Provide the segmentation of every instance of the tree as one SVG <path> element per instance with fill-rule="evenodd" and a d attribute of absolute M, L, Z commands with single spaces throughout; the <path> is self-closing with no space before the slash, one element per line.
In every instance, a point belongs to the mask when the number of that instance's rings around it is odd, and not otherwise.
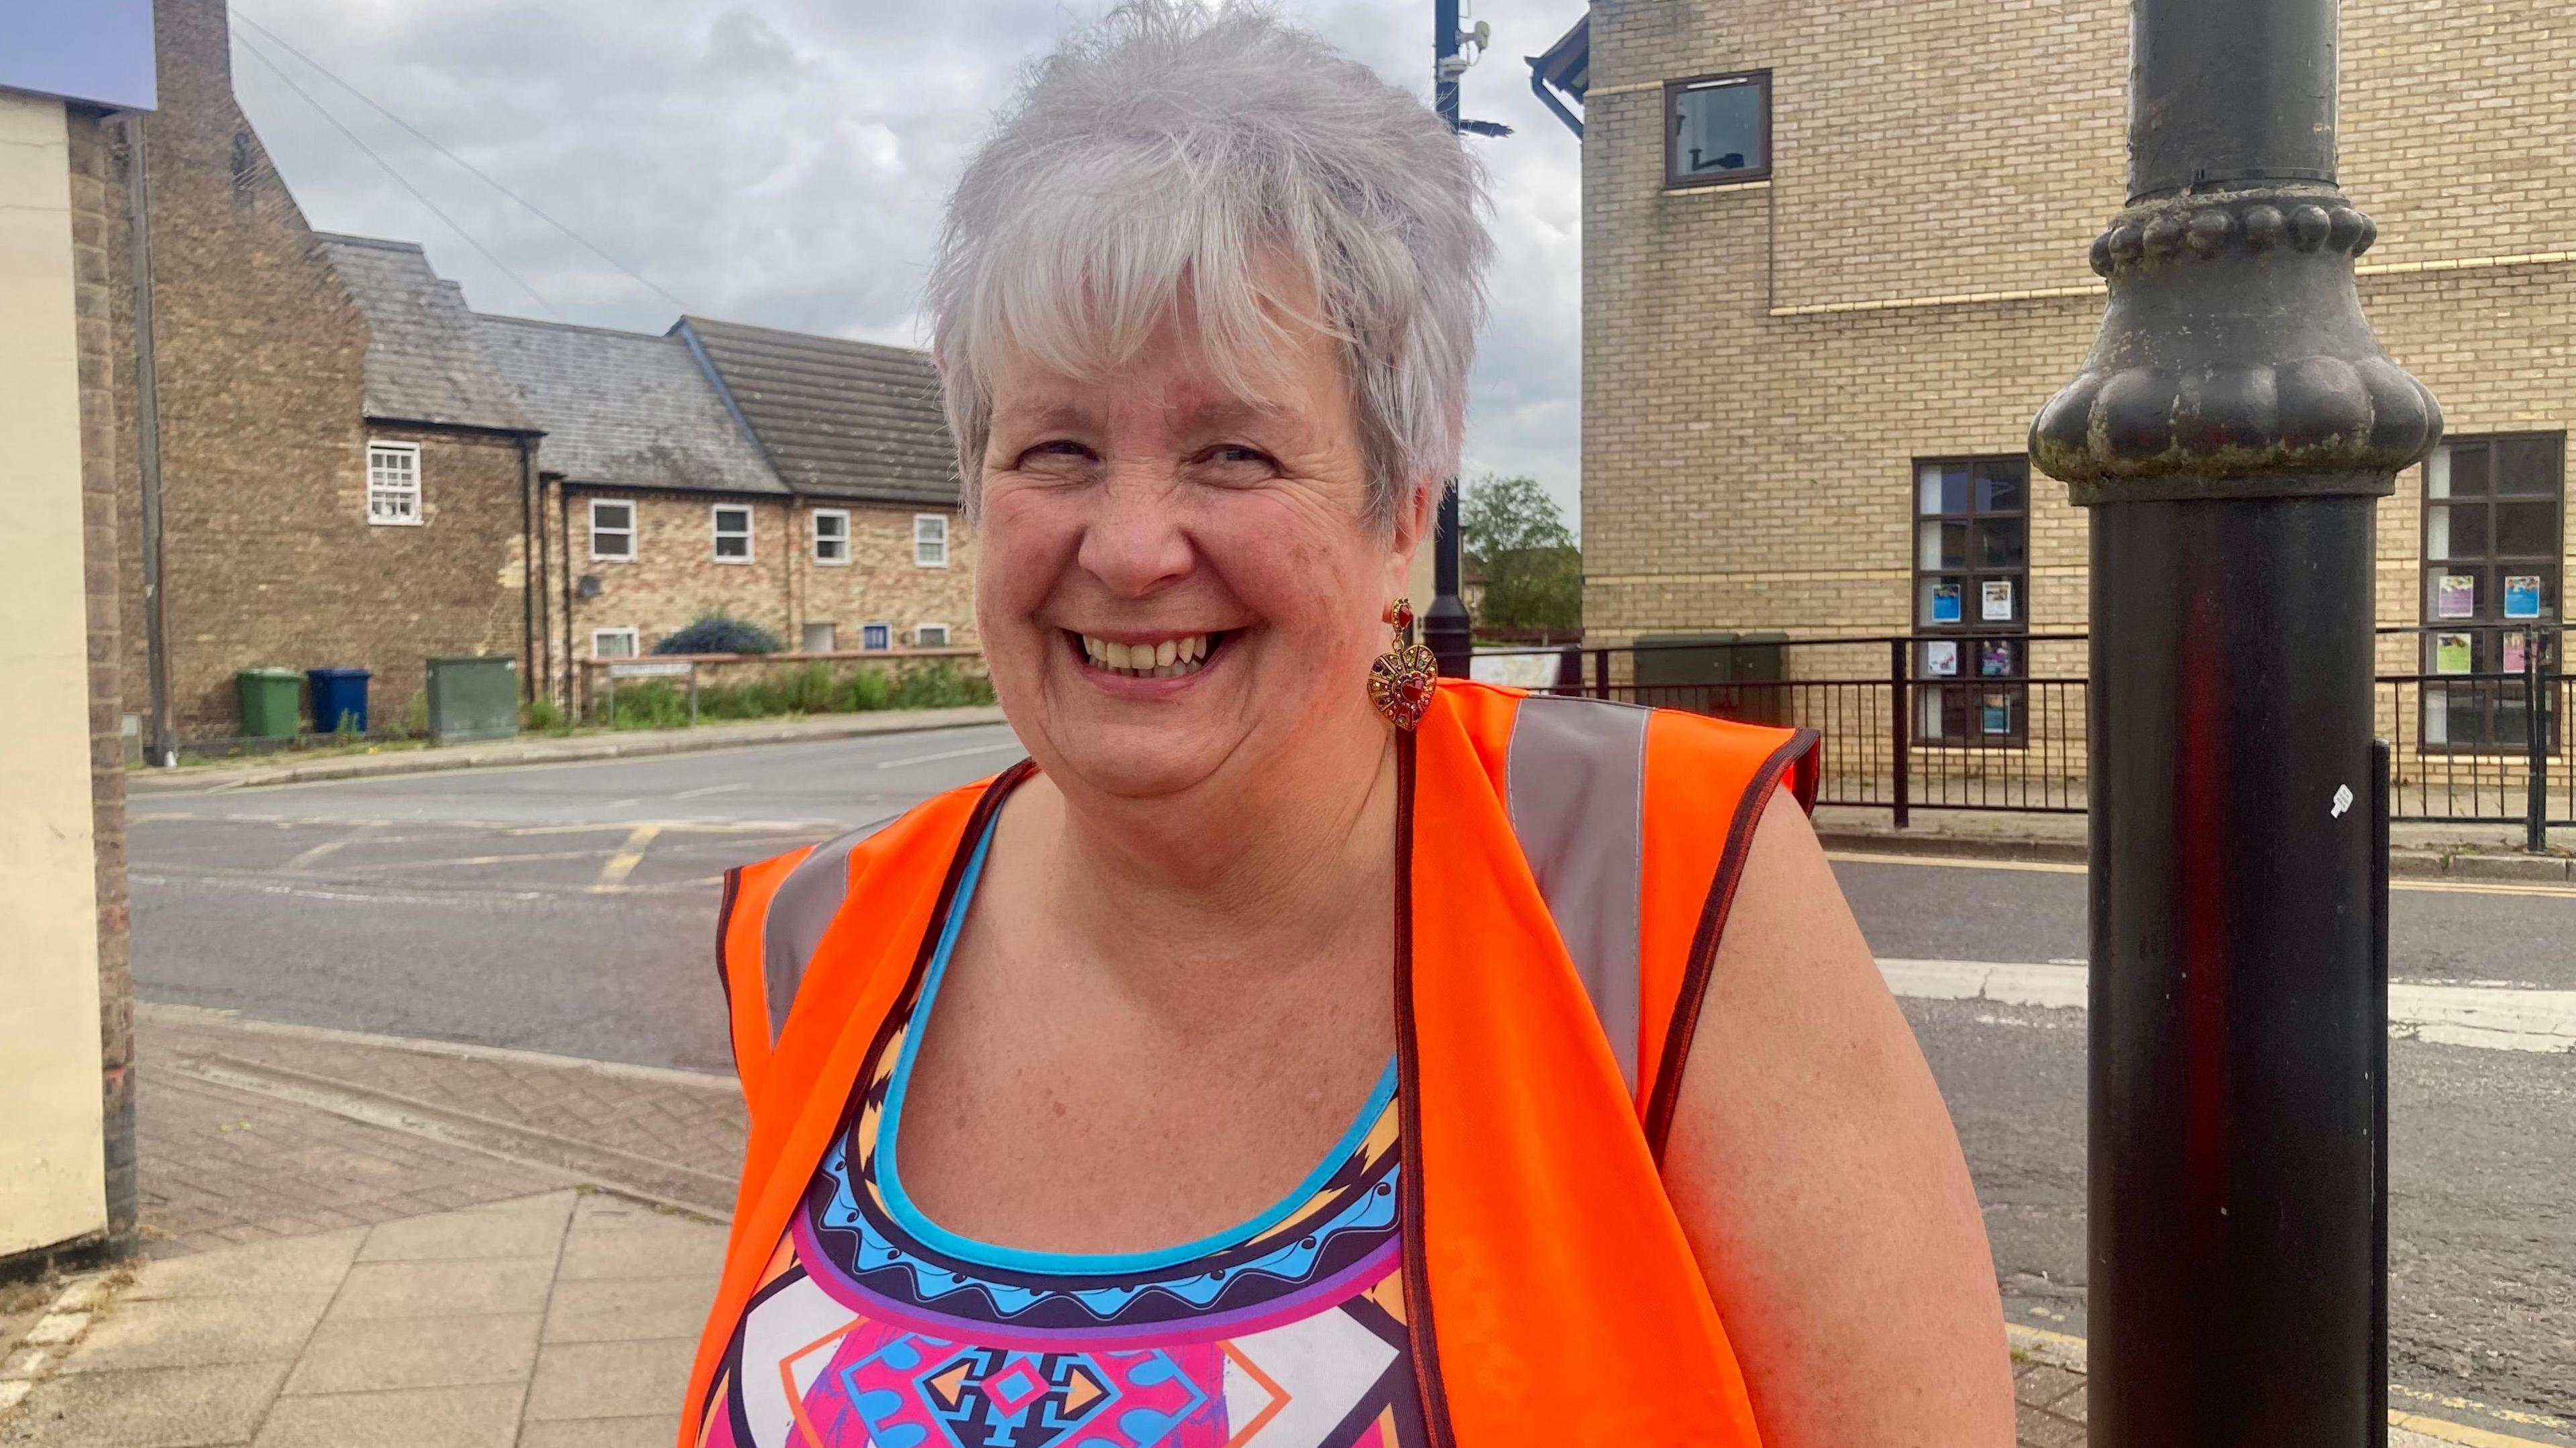
<path fill-rule="evenodd" d="M 1461 506 L 1461 550 L 1468 567 L 1486 578 L 1475 621 L 1485 627 L 1577 629 L 1581 621 L 1581 555 L 1573 534 L 1565 524 L 1553 498 L 1531 477 L 1487 477 L 1466 487 Z"/>

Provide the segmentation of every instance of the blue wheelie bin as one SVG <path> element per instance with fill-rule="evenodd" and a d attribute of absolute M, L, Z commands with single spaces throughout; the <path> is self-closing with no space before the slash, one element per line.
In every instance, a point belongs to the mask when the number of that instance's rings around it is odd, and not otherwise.
<path fill-rule="evenodd" d="M 316 733 L 336 732 L 343 727 L 361 734 L 368 730 L 368 687 L 372 672 L 362 668 L 339 667 L 308 670 L 313 724 Z"/>

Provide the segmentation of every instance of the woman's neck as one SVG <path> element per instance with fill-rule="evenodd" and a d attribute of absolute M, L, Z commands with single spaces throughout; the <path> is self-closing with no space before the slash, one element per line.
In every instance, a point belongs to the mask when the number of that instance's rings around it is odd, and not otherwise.
<path fill-rule="evenodd" d="M 1192 994 L 1242 980 L 1229 962 L 1277 971 L 1285 962 L 1326 962 L 1358 952 L 1382 958 L 1392 929 L 1397 780 L 1394 740 L 1372 716 L 1358 729 L 1331 729 L 1252 779 L 1231 779 L 1229 770 L 1183 793 L 1147 801 L 1073 797 L 1042 776 L 1031 782 L 1025 809 L 1006 811 L 998 850 L 1017 841 L 1010 853 L 1036 866 L 1034 884 L 1069 945 L 1141 991 Z"/>

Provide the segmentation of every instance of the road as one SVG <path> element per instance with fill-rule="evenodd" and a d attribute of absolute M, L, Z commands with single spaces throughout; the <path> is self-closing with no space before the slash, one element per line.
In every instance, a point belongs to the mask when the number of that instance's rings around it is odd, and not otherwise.
<path fill-rule="evenodd" d="M 132 821 L 136 980 L 144 999 L 229 1008 L 268 1019 L 719 1071 L 730 1067 L 712 962 L 712 914 L 722 867 L 893 815 L 927 795 L 994 771 L 1017 754 L 1007 729 L 997 727 L 619 761 L 137 798 Z M 2392 1043 L 2392 1366 L 2400 1407 L 2415 1393 L 2489 1404 L 2489 1427 L 2557 1441 L 2576 1404 L 2576 1056 L 2403 1041 Z M 1976 1173 L 2010 1313 L 2018 1322 L 2083 1335 L 2084 1012 L 1987 1000 L 1906 999 L 1904 1007 L 1940 1081 Z M 1835 869 L 1881 959 L 2079 965 L 2085 952 L 2084 879 L 2076 869 L 1839 859 Z M 2476 984 L 2494 996 L 2576 988 L 2576 890 L 2407 882 L 2392 902 L 2392 976 L 2429 988 Z"/>

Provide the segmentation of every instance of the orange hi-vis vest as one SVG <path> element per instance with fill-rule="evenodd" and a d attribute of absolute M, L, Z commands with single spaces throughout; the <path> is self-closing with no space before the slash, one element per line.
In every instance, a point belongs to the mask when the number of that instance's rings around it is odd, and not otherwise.
<path fill-rule="evenodd" d="M 1432 1441 L 1472 1448 L 1512 1445 L 1757 1445 L 1761 1439 L 1728 1337 L 1661 1182 L 1658 1165 L 1712 962 L 1761 810 L 1785 778 L 1802 806 L 1813 806 L 1815 734 L 1444 680 L 1424 721 L 1400 750 L 1396 992 L 1406 1322 Z M 723 1277 L 692 1373 L 680 1445 L 694 1443 L 715 1371 L 840 1121 L 878 1027 L 928 961 L 970 852 L 1026 766 L 926 802 L 880 831 L 794 852 L 729 874 L 718 946 L 751 1131 Z"/>

